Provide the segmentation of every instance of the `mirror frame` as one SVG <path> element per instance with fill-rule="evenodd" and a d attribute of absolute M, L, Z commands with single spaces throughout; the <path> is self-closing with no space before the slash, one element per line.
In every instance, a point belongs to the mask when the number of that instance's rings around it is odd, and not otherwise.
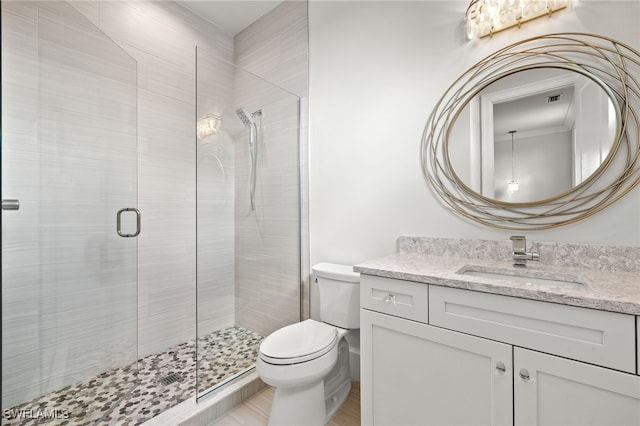
<path fill-rule="evenodd" d="M 462 216 L 488 226 L 511 230 L 537 230 L 555 228 L 585 219 L 613 204 L 628 193 L 640 183 L 640 118 L 636 111 L 640 105 L 640 53 L 628 45 L 606 37 L 582 33 L 558 33 L 531 38 L 517 42 L 493 53 L 470 68 L 455 81 L 438 101 L 427 122 L 422 139 L 421 154 L 423 173 L 442 202 Z M 448 157 L 451 130 L 461 112 L 478 93 L 494 82 L 511 74 L 535 68 L 557 68 L 569 70 L 587 76 L 605 90 L 615 107 L 617 124 L 616 135 L 608 155 L 598 169 L 580 184 L 556 196 L 542 200 L 524 203 L 513 203 L 485 197 L 468 187 L 455 172 Z"/>

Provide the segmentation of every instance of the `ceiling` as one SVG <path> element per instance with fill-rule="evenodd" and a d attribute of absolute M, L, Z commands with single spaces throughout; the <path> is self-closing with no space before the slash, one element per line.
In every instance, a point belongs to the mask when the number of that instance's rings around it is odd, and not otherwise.
<path fill-rule="evenodd" d="M 569 131 L 573 128 L 574 116 L 573 106 L 574 102 L 574 86 L 572 85 L 541 92 L 509 101 L 494 104 L 494 128 L 495 140 L 509 140 L 510 136 L 508 132 L 515 129 L 518 133 L 515 137 L 526 136 L 530 134 L 540 133 L 541 129 L 546 129 L 546 132 L 554 132 Z M 547 98 L 557 96 L 558 101 L 551 101 Z"/>
<path fill-rule="evenodd" d="M 515 138 L 539 137 L 541 135 L 571 131 L 575 122 L 574 100 L 576 84 L 585 85 L 591 81 L 570 70 L 551 68 L 531 68 L 508 74 L 485 87 L 479 94 L 485 98 L 493 112 L 493 127 L 494 141 L 507 141 L 511 139 L 510 131 L 516 130 Z"/>
<path fill-rule="evenodd" d="M 264 0 L 178 0 L 177 2 L 183 6 L 234 36 L 241 31 L 280 4 L 283 1 Z"/>

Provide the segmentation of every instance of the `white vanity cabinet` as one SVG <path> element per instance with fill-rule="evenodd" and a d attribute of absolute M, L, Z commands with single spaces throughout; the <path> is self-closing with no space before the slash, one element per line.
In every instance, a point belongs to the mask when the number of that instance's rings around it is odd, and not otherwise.
<path fill-rule="evenodd" d="M 430 326 L 425 324 L 367 310 L 361 310 L 361 369 L 362 425 L 443 425 L 512 425 L 512 383 L 511 346 Z"/>
<path fill-rule="evenodd" d="M 551 355 L 515 347 L 514 352 L 514 425 L 548 425 L 581 426 L 592 425 L 623 426 L 640 425 L 640 377 L 633 375 Z"/>
<path fill-rule="evenodd" d="M 636 333 L 637 320 L 635 316 L 510 297 L 363 275 L 361 279 L 361 385 L 362 425 L 485 425 L 504 424 L 529 425 L 640 425 L 640 378 L 637 374 Z M 404 295 L 401 299 L 411 307 L 393 305 L 399 291 Z M 412 291 L 421 295 L 426 292 L 426 300 L 421 296 L 417 299 L 409 295 Z M 381 301 L 379 305 L 371 305 L 371 294 Z M 403 318 L 403 311 L 410 311 L 412 319 Z"/>
<path fill-rule="evenodd" d="M 399 280 L 361 275 L 361 325 L 361 377 L 362 425 L 468 425 L 483 424 L 512 425 L 512 349 L 510 345 L 426 325 L 428 314 L 427 285 Z"/>
<path fill-rule="evenodd" d="M 499 341 L 514 345 L 631 373 L 636 373 L 635 317 L 630 315 L 519 298 L 438 286 L 429 286 L 429 324 Z"/>

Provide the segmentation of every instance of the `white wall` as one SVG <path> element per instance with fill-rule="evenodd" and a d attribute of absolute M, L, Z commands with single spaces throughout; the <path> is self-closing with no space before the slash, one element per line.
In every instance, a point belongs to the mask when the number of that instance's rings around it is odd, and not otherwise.
<path fill-rule="evenodd" d="M 428 116 L 440 96 L 459 75 L 484 56 L 512 42 L 532 36 L 555 32 L 578 31 L 602 34 L 640 48 L 640 1 L 578 1 L 573 8 L 530 23 L 520 28 L 470 43 L 464 41 L 460 27 L 468 2 L 456 1 L 391 2 L 363 1 L 335 2 L 311 1 L 310 6 L 310 213 L 311 264 L 322 261 L 352 264 L 395 252 L 397 237 L 401 235 L 466 238 L 507 239 L 512 232 L 490 229 L 460 218 L 445 208 L 431 191 L 422 173 L 419 157 L 422 131 Z M 530 240 L 559 241 L 640 246 L 640 191 L 637 189 L 610 208 L 587 220 L 555 230 L 526 232 Z"/>

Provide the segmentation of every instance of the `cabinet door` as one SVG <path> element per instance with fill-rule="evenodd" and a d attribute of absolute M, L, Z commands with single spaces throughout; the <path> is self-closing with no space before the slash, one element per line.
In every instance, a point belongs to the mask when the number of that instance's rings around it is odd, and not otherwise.
<path fill-rule="evenodd" d="M 362 309 L 361 314 L 361 375 L 362 421 L 364 425 L 490 425 L 513 424 L 512 408 L 512 346 L 434 327 L 424 324 Z"/>
<path fill-rule="evenodd" d="M 567 426 L 610 425 L 640 425 L 640 377 L 633 375 L 515 347 L 514 353 L 515 395 L 515 425 L 562 425 Z"/>

